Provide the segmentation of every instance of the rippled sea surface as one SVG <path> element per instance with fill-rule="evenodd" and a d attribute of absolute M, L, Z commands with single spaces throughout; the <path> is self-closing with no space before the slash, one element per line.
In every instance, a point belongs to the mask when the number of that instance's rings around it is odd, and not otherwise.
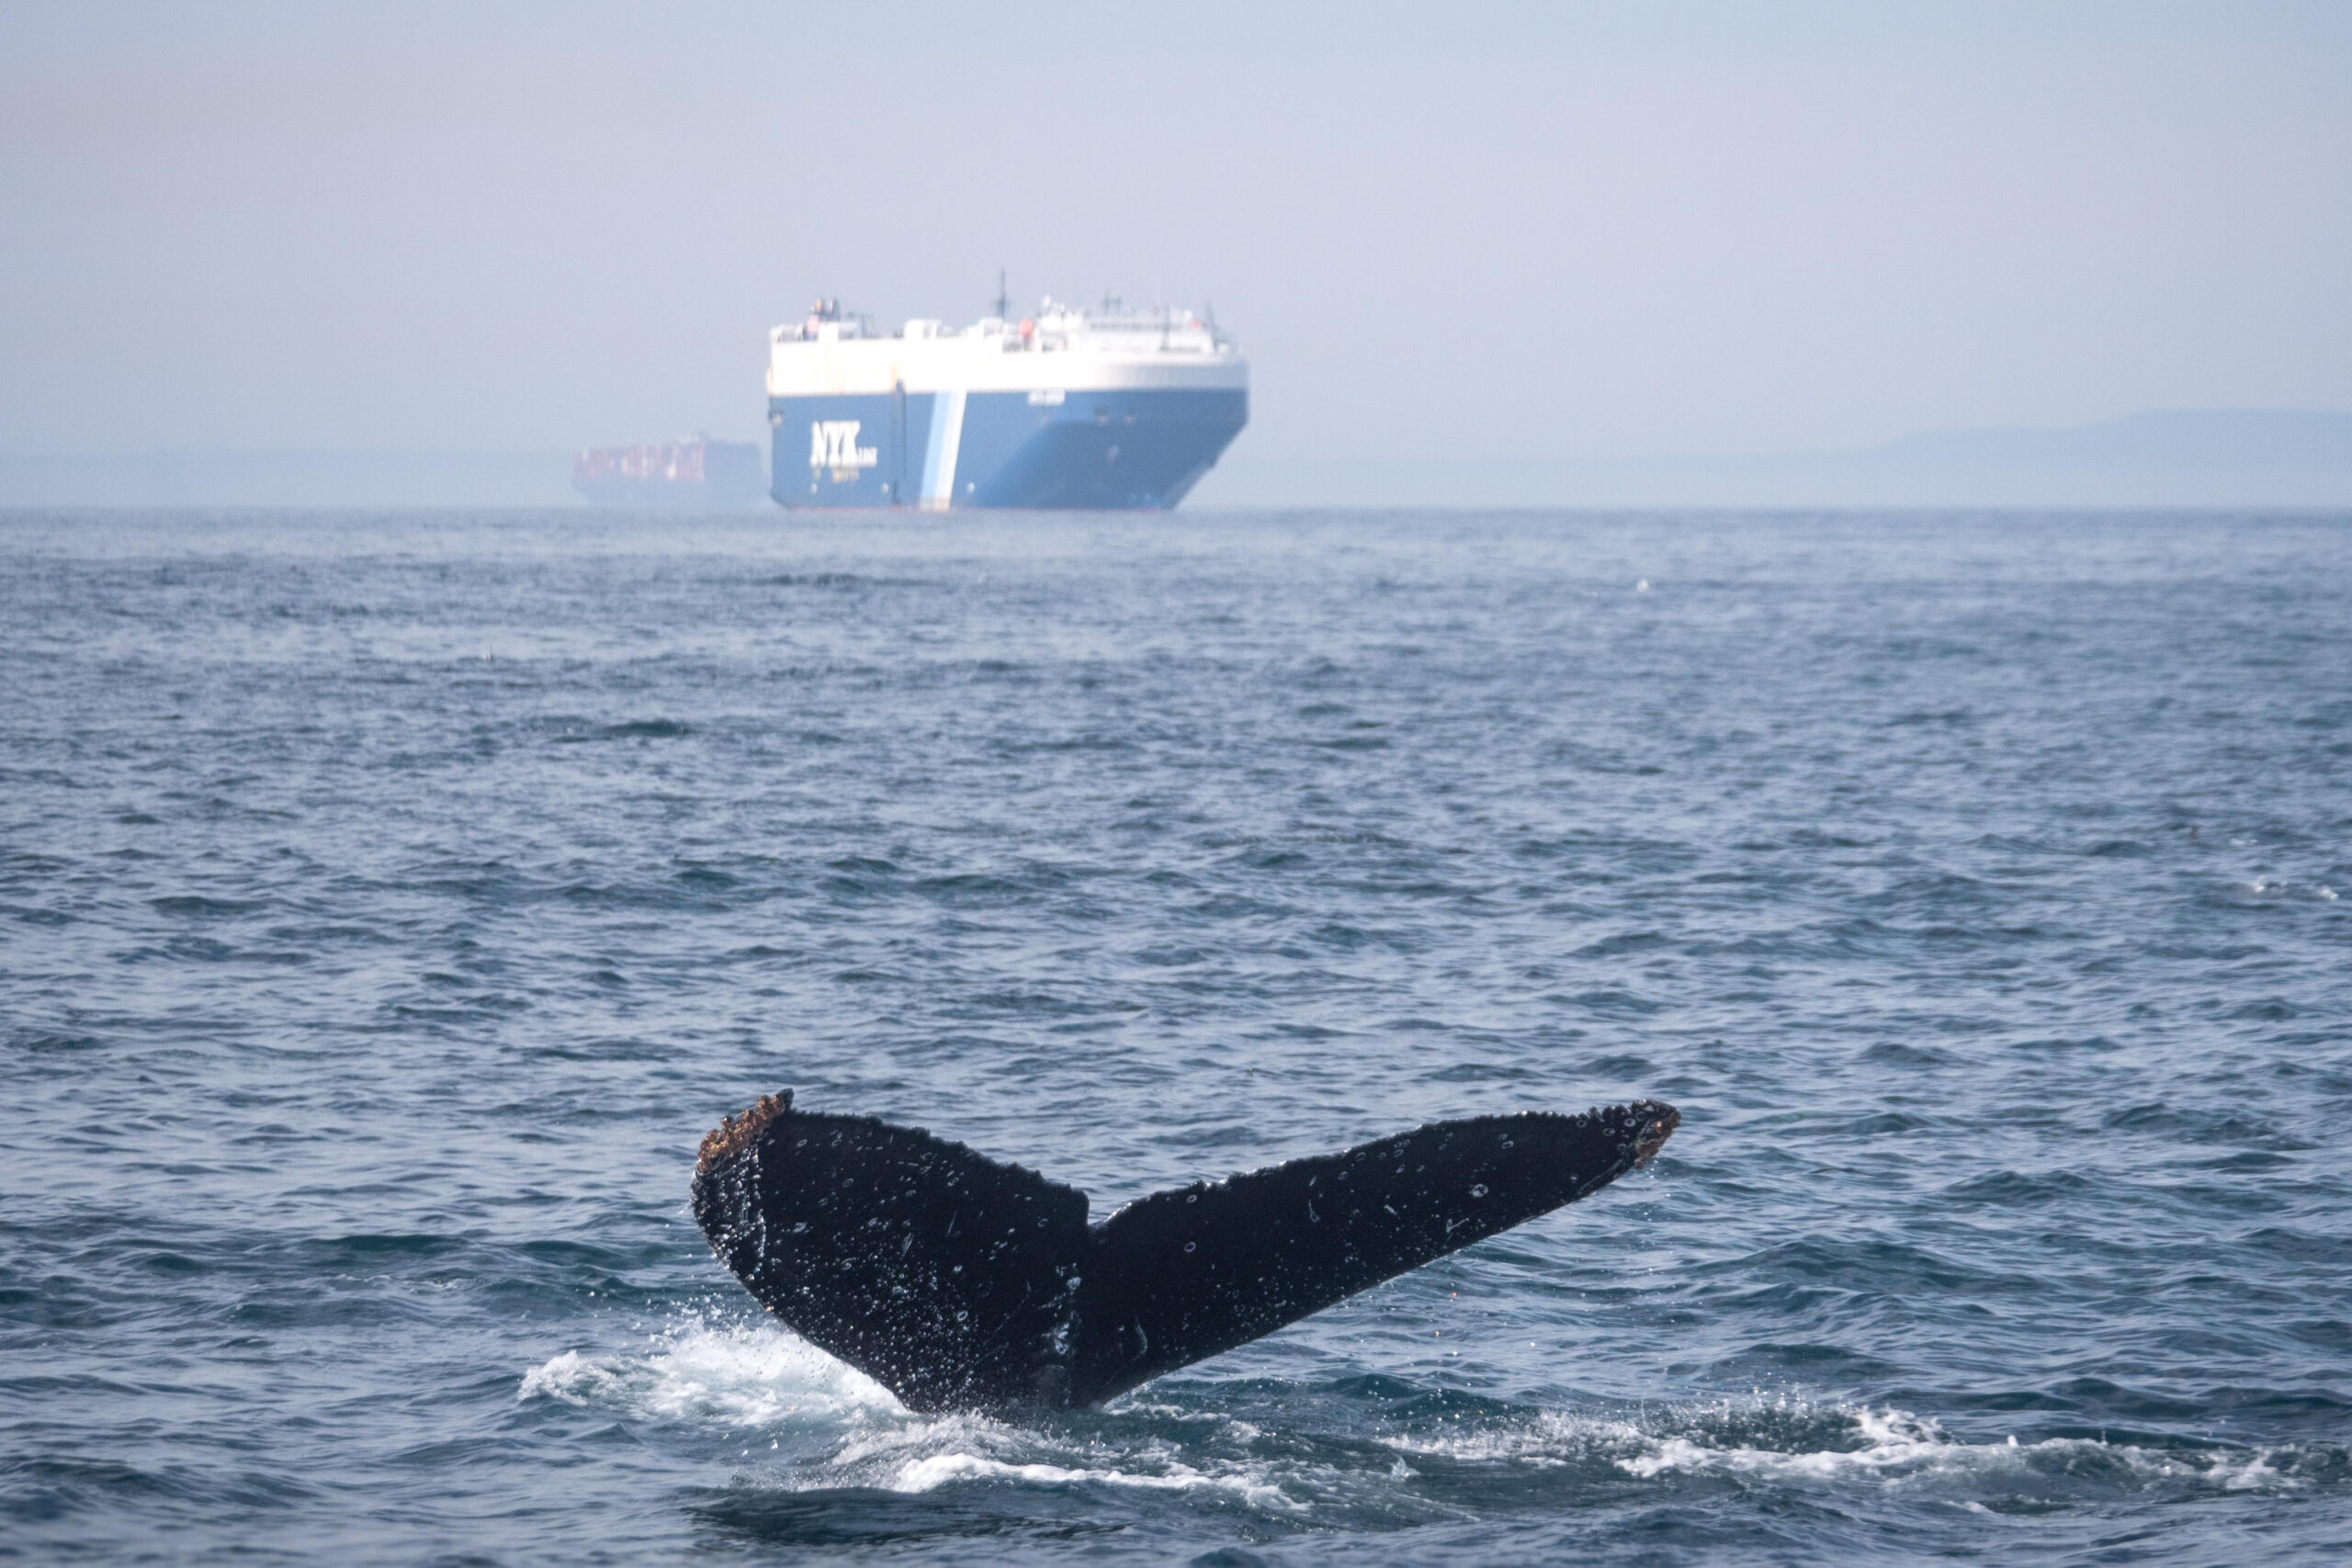
<path fill-rule="evenodd" d="M 22 1561 L 638 1562 L 696 1558 L 1363 1563 L 2330 1561 L 2352 1532 L 2352 517 L 2240 514 L 1679 516 L 1350 514 L 888 518 L 17 513 L 0 517 L 0 1546 Z M 1154 1189 L 1340 1146 L 1434 1118 L 1658 1096 L 1684 1113 L 1662 1158 L 1602 1193 L 1097 1410 L 1024 1420 L 920 1416 L 767 1321 L 702 1244 L 684 1202 L 695 1142 L 725 1112 L 789 1085 L 805 1109 L 880 1112 L 1080 1185 L 1100 1213 Z"/>

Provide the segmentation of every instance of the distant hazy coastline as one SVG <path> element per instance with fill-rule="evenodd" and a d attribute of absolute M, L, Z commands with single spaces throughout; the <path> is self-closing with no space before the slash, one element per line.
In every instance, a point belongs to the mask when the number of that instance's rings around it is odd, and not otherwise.
<path fill-rule="evenodd" d="M 1283 456 L 1241 442 L 1199 488 L 1193 506 L 2352 506 L 2352 412 L 2308 410 L 2154 411 L 2079 426 L 1920 433 L 1864 451 L 1566 459 L 1526 455 L 1447 460 L 1412 456 Z M 232 454 L 155 451 L 112 454 L 0 455 L 0 505 L 146 506 L 570 506 L 582 503 L 569 483 L 570 452 L 288 451 Z"/>
<path fill-rule="evenodd" d="M 1860 451 L 1569 459 L 1501 457 L 1457 462 L 1416 457 L 1276 459 L 1240 444 L 1198 491 L 1202 503 L 1514 506 L 2352 506 L 2352 413 L 2299 409 L 2148 412 L 2083 426 L 1945 432 L 1917 434 Z"/>

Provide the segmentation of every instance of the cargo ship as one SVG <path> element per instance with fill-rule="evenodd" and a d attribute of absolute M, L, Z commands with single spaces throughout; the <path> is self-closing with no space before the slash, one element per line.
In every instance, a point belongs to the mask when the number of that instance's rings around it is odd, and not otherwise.
<path fill-rule="evenodd" d="M 722 442 L 700 435 L 668 443 L 589 449 L 577 453 L 572 463 L 572 487 L 595 503 L 640 506 L 679 504 L 737 505 L 758 502 L 766 484 L 758 446 L 749 442 Z"/>
<path fill-rule="evenodd" d="M 1179 504 L 1248 423 L 1247 364 L 1214 322 L 1187 310 L 1123 308 L 1114 298 L 1094 311 L 1046 299 L 1035 315 L 1013 321 L 1001 296 L 994 314 L 960 330 L 923 318 L 885 333 L 832 300 L 820 300 L 804 320 L 774 328 L 767 379 L 773 498 L 788 508 L 850 507 L 1168 509 Z"/>

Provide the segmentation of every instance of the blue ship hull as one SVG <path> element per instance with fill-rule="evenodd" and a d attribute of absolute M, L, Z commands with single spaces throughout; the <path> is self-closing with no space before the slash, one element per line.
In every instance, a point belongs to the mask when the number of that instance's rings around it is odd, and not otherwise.
<path fill-rule="evenodd" d="M 1150 389 L 1042 394 L 1011 390 L 771 397 L 772 495 L 787 508 L 930 506 L 1059 509 L 1169 509 L 1178 504 L 1248 423 L 1247 390 Z"/>

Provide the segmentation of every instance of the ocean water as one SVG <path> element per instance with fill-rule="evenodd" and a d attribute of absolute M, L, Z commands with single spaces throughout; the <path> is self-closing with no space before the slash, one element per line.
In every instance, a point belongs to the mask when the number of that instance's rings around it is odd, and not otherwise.
<path fill-rule="evenodd" d="M 15 513 L 0 520 L 0 1551 L 25 1562 L 655 1562 L 690 1559 L 1264 1563 L 2240 1562 L 2341 1561 L 2352 1530 L 2352 516 L 2249 514 L 904 516 Z M 1656 1166 L 1590 1199 L 1089 1413 L 922 1417 L 768 1322 L 704 1247 L 684 1203 L 695 1141 L 721 1114 L 788 1085 L 805 1108 L 879 1112 L 1075 1182 L 1096 1207 L 1442 1117 L 1662 1097 L 1684 1121 Z"/>

